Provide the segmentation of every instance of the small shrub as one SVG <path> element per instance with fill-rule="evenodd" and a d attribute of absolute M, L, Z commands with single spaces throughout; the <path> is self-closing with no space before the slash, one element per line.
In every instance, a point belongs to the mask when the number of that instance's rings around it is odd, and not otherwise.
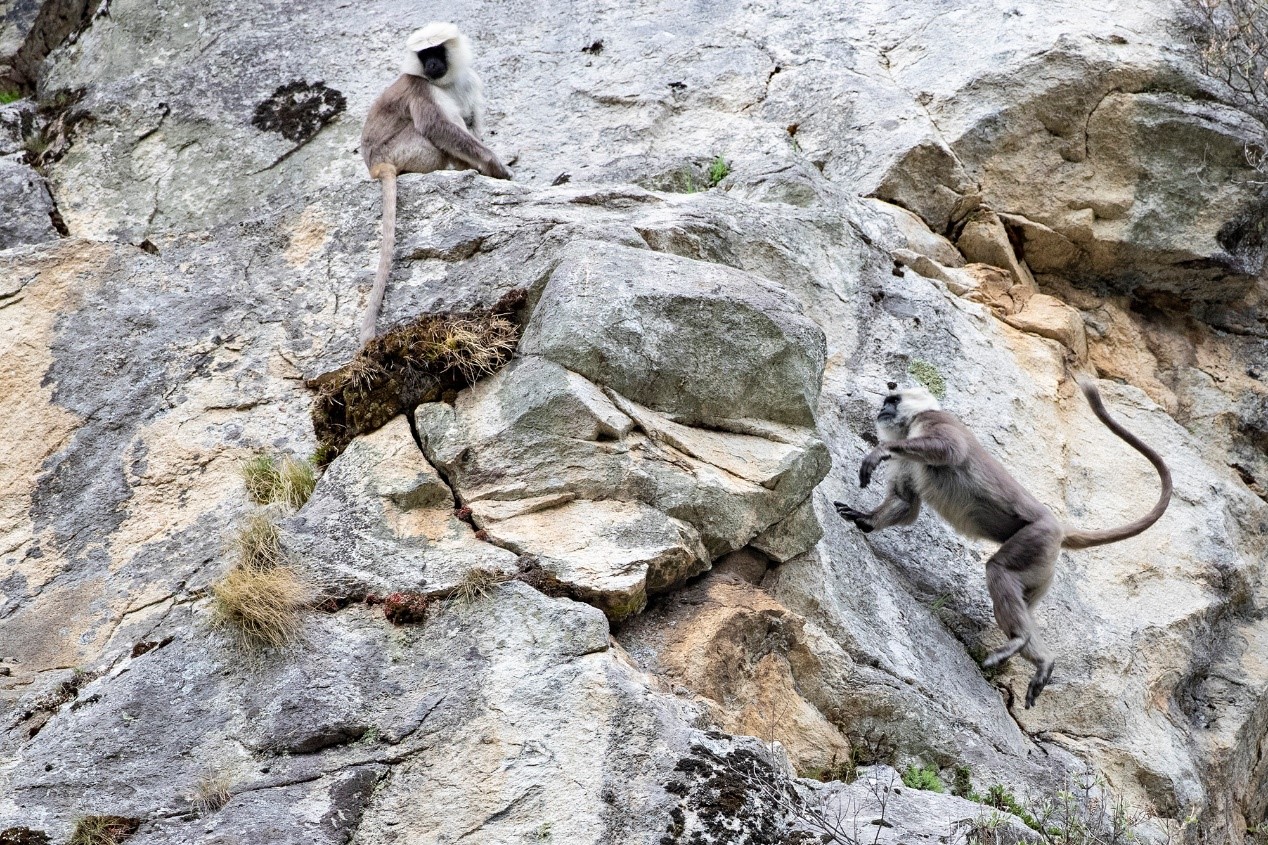
<path fill-rule="evenodd" d="M 1222 84 L 1230 95 L 1232 104 L 1264 123 L 1268 123 L 1268 51 L 1265 47 L 1265 34 L 1268 30 L 1268 4 L 1262 0 L 1181 0 L 1181 8 L 1198 51 L 1198 66 L 1204 74 Z M 1268 176 L 1268 131 L 1255 142 L 1248 144 L 1243 148 L 1247 164 L 1260 174 Z"/>
<path fill-rule="evenodd" d="M 731 171 L 730 165 L 724 157 L 720 155 L 711 162 L 708 172 L 708 182 L 710 188 L 716 187 Z"/>
<path fill-rule="evenodd" d="M 389 594 L 383 601 L 384 613 L 389 622 L 397 625 L 420 624 L 425 621 L 429 601 L 426 595 L 415 591 L 406 591 Z"/>
<path fill-rule="evenodd" d="M 136 832 L 140 824 L 139 820 L 118 816 L 87 816 L 78 820 L 68 845 L 119 845 Z"/>
<path fill-rule="evenodd" d="M 492 594 L 496 587 L 511 580 L 515 576 L 503 572 L 477 567 L 467 571 L 460 582 L 453 589 L 450 593 L 450 598 L 464 604 L 471 604 Z"/>
<path fill-rule="evenodd" d="M 972 772 L 970 767 L 966 765 L 961 765 L 954 768 L 953 780 L 950 790 L 951 794 L 963 798 L 976 801 L 978 800 L 972 786 L 971 776 Z"/>
<path fill-rule="evenodd" d="M 852 783 L 858 778 L 858 767 L 852 752 L 843 760 L 839 760 L 835 754 L 828 766 L 809 770 L 803 773 L 799 773 L 799 777 L 816 780 L 824 783 L 838 781 L 845 783 Z"/>
<path fill-rule="evenodd" d="M 324 443 L 319 443 L 309 460 L 316 467 L 323 470 L 337 455 L 336 451 L 328 444 Z"/>
<path fill-rule="evenodd" d="M 942 793 L 946 790 L 939 776 L 937 768 L 932 765 L 921 767 L 912 765 L 907 767 L 902 776 L 903 783 L 910 788 Z"/>
<path fill-rule="evenodd" d="M 228 775 L 224 773 L 209 772 L 199 779 L 197 784 L 193 802 L 201 814 L 206 815 L 217 811 L 225 806 L 232 798 L 231 792 L 232 782 Z"/>
<path fill-rule="evenodd" d="M 14 90 L 0 90 L 0 105 L 5 105 L 10 104 L 22 98 L 21 92 Z"/>
<path fill-rule="evenodd" d="M 946 381 L 935 366 L 923 361 L 914 359 L 909 362 L 908 371 L 911 376 L 921 383 L 938 399 L 944 399 L 946 394 Z"/>
<path fill-rule="evenodd" d="M 1020 819 L 1028 826 L 1041 833 L 1045 833 L 1043 825 L 1017 799 L 1012 792 L 1002 785 L 997 784 L 990 787 L 984 796 L 970 792 L 969 799 L 996 809 L 1008 812 Z"/>

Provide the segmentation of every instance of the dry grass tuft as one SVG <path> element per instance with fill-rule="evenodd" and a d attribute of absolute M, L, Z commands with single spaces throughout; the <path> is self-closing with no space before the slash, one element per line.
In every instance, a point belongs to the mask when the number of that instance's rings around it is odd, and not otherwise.
<path fill-rule="evenodd" d="M 232 781 L 226 773 L 208 772 L 199 779 L 193 799 L 194 804 L 203 816 L 217 811 L 225 806 L 231 799 L 231 791 Z"/>
<path fill-rule="evenodd" d="M 240 472 L 243 478 L 247 493 L 254 502 L 261 504 L 268 504 L 274 501 L 281 482 L 280 472 L 273 456 L 261 454 L 252 458 L 242 465 Z"/>
<path fill-rule="evenodd" d="M 280 503 L 297 510 L 307 502 L 316 484 L 316 474 L 313 462 L 299 460 L 288 455 L 283 457 L 280 462 L 271 455 L 259 455 L 246 462 L 241 471 L 248 494 L 257 503 L 266 505 Z"/>
<path fill-rule="evenodd" d="M 467 571 L 460 582 L 453 589 L 449 595 L 449 599 L 465 604 L 471 604 L 492 594 L 497 587 L 514 579 L 514 573 L 509 573 L 477 567 Z"/>
<path fill-rule="evenodd" d="M 311 601 L 315 594 L 314 587 L 291 567 L 276 524 L 263 512 L 249 515 L 235 542 L 238 560 L 233 568 L 212 585 L 217 625 L 234 630 L 248 648 L 281 647 L 295 640 L 301 627 L 301 612 Z"/>
<path fill-rule="evenodd" d="M 514 314 L 524 301 L 524 291 L 513 291 L 487 311 L 424 315 L 400 324 L 366 343 L 347 366 L 311 380 L 307 384 L 318 391 L 313 410 L 314 429 L 326 455 L 338 454 L 356 435 L 376 430 L 398 414 L 412 412 L 419 404 L 451 397 L 480 378 L 494 372 L 509 360 L 518 342 L 520 330 Z"/>
<path fill-rule="evenodd" d="M 118 816 L 89 816 L 79 819 L 67 845 L 119 845 L 135 833 L 139 826 L 139 820 Z"/>
<path fill-rule="evenodd" d="M 258 512 L 249 515 L 234 541 L 240 567 L 247 568 L 265 569 L 284 565 L 289 562 L 276 524 L 266 513 Z"/>
<path fill-rule="evenodd" d="M 287 456 L 283 460 L 280 472 L 281 480 L 280 498 L 288 507 L 297 510 L 308 501 L 316 485 L 316 473 L 312 463 Z"/>
<path fill-rule="evenodd" d="M 218 580 L 212 587 L 218 624 L 234 631 L 249 648 L 279 647 L 294 641 L 298 636 L 302 621 L 301 612 L 311 601 L 313 591 L 309 584 L 287 565 L 264 568 L 238 566 L 232 569 Z"/>

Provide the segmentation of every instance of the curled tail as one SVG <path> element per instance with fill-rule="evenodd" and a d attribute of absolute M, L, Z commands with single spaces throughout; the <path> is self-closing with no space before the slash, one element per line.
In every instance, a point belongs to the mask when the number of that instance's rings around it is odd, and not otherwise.
<path fill-rule="evenodd" d="M 1106 410 L 1098 390 L 1092 382 L 1080 380 L 1079 385 L 1096 415 L 1112 432 L 1146 457 L 1155 468 L 1160 476 L 1162 491 L 1158 501 L 1148 514 L 1123 526 L 1111 529 L 1087 531 L 1066 527 L 1062 544 L 1064 548 L 1079 549 L 1112 543 L 1132 537 L 1148 529 L 1162 516 L 1169 504 L 1173 488 L 1170 471 L 1160 455 L 1113 419 Z"/>
<path fill-rule="evenodd" d="M 359 342 L 363 345 L 374 337 L 377 320 L 385 294 L 386 285 L 391 271 L 395 240 L 396 198 L 397 171 L 391 164 L 379 164 L 371 172 L 371 176 L 379 180 L 382 187 L 382 238 L 379 261 L 374 284 L 366 306 L 361 328 Z"/>

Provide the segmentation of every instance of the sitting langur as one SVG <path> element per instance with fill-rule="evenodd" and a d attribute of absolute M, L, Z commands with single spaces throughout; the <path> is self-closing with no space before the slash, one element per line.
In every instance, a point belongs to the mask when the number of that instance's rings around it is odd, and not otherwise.
<path fill-rule="evenodd" d="M 474 169 L 490 177 L 509 179 L 511 174 L 482 142 L 483 99 L 481 81 L 471 67 L 472 53 L 469 43 L 454 24 L 432 22 L 409 35 L 401 76 L 376 99 L 368 114 L 361 138 L 361 152 L 372 178 L 381 181 L 383 198 L 382 239 L 378 268 L 360 333 L 361 344 L 372 338 L 392 263 L 395 235 L 396 177 L 404 173 L 425 173 L 442 169 Z"/>
<path fill-rule="evenodd" d="M 1031 707 L 1051 676 L 1054 662 L 1035 634 L 1031 610 L 1050 587 L 1057 557 L 1063 548 L 1079 549 L 1116 542 L 1135 536 L 1153 525 L 1166 510 L 1173 489 L 1170 471 L 1160 456 L 1110 417 L 1094 384 L 1081 381 L 1080 386 L 1097 417 L 1115 434 L 1144 455 L 1160 474 L 1162 490 L 1159 500 L 1148 514 L 1123 526 L 1105 530 L 1082 530 L 1060 524 L 1052 512 L 1024 489 L 983 447 L 963 423 L 941 409 L 937 401 L 923 388 L 896 390 L 893 382 L 876 420 L 881 443 L 866 456 L 859 470 L 860 485 L 866 488 L 880 462 L 893 458 L 887 496 L 874 511 L 862 512 L 838 502 L 834 504 L 839 514 L 865 532 L 914 523 L 923 500 L 964 536 L 992 540 L 1002 544 L 986 565 L 986 579 L 997 622 L 1009 639 L 1005 645 L 989 654 L 982 663 L 988 668 L 1000 665 L 1019 652 L 1036 667 L 1026 695 L 1026 708 Z"/>

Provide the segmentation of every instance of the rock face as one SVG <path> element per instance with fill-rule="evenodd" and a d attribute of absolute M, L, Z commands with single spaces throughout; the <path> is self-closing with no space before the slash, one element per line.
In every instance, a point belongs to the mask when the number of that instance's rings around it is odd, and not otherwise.
<path fill-rule="evenodd" d="M 1162 841 L 1192 812 L 1209 843 L 1237 843 L 1268 811 L 1268 767 L 1259 751 L 1268 713 L 1265 561 L 1268 557 L 1268 316 L 1259 194 L 1241 148 L 1263 130 L 1195 67 L 1168 4 L 875 3 L 628 8 L 547 2 L 537 13 L 460 2 L 447 12 L 471 34 L 489 96 L 489 142 L 515 169 L 512 183 L 447 172 L 401 179 L 397 259 L 381 324 L 431 311 L 486 308 L 514 289 L 527 293 L 517 357 L 470 388 L 358 438 L 325 469 L 303 507 L 259 506 L 246 495 L 240 469 L 255 454 L 311 455 L 306 381 L 349 360 L 377 243 L 379 194 L 354 153 L 362 115 L 391 76 L 415 7 L 113 1 L 99 9 L 57 2 L 0 3 L 0 69 L 28 97 L 0 107 L 0 413 L 9 435 L 0 471 L 0 840 L 67 842 L 80 818 L 126 817 L 134 843 L 729 843 L 1033 841 L 1045 805 L 1067 792 L 1085 823 L 1119 797 L 1141 817 L 1137 835 Z M 885 382 L 924 382 L 1036 496 L 1078 527 L 1121 525 L 1146 511 L 1158 494 L 1154 471 L 1092 416 L 1069 375 L 1096 375 L 1112 414 L 1167 457 L 1177 483 L 1170 509 L 1151 531 L 1120 544 L 1063 555 L 1037 629 L 1058 660 L 1053 682 L 1030 711 L 1020 707 L 1029 667 L 984 673 L 975 660 L 999 642 L 981 569 L 993 547 L 960 538 L 929 513 L 909 527 L 863 535 L 835 516 L 833 501 L 871 508 L 881 495 L 855 482 Z M 217 621 L 215 585 L 252 513 L 275 521 L 289 567 L 321 591 L 290 646 L 251 652 Z M 407 621 L 383 601 L 392 594 L 415 609 Z"/>

